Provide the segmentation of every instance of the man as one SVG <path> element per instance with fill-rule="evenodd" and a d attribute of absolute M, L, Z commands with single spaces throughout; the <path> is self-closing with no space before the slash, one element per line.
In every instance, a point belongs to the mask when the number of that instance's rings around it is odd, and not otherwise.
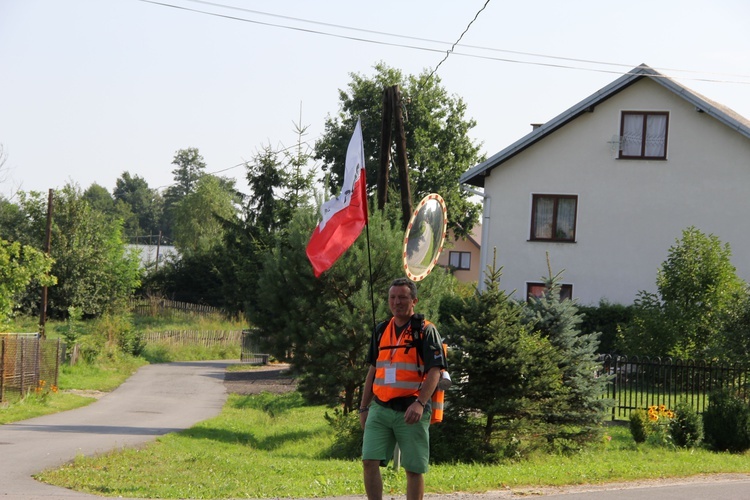
<path fill-rule="evenodd" d="M 416 284 L 407 278 L 398 278 L 390 284 L 388 299 L 393 318 L 388 322 L 379 324 L 374 333 L 368 359 L 370 367 L 366 378 L 360 410 L 360 422 L 364 430 L 363 449 L 363 469 L 365 489 L 369 500 L 381 500 L 383 485 L 379 466 L 385 466 L 392 457 L 397 442 L 401 453 L 401 464 L 406 471 L 407 483 L 406 500 L 421 500 L 424 493 L 424 473 L 428 471 L 429 453 L 429 428 L 431 412 L 430 401 L 439 381 L 441 369 L 446 367 L 441 337 L 433 324 L 414 314 L 414 308 L 418 301 Z M 413 343 L 415 336 L 421 337 L 421 352 Z"/>

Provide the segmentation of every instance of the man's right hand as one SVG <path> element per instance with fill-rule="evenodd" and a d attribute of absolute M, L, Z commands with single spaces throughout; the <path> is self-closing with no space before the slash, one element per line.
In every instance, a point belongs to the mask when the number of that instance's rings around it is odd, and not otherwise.
<path fill-rule="evenodd" d="M 364 430 L 367 417 L 369 413 L 369 411 L 367 411 L 359 414 L 361 428 Z"/>

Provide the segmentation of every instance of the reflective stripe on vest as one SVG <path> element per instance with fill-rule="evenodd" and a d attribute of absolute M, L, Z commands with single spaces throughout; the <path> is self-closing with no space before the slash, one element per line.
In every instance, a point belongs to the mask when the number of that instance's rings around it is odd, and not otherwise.
<path fill-rule="evenodd" d="M 400 339 L 396 337 L 394 317 L 389 322 L 380 339 L 375 377 L 373 384 L 373 393 L 382 401 L 388 401 L 394 398 L 417 396 L 425 375 L 420 367 L 416 348 L 408 346 L 412 342 L 411 325 L 407 326 L 401 335 Z M 386 370 L 395 370 L 395 382 L 386 384 Z M 425 325 L 430 324 L 426 320 Z M 399 346 L 390 348 L 387 346 Z"/>

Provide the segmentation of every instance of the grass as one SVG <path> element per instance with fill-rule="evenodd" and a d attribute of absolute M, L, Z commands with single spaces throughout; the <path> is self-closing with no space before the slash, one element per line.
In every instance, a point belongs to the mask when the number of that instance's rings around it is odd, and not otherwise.
<path fill-rule="evenodd" d="M 298 393 L 284 395 L 230 396 L 221 414 L 180 433 L 166 435 L 141 448 L 120 450 L 94 457 L 78 457 L 64 468 L 42 472 L 38 478 L 52 484 L 102 495 L 147 498 L 261 498 L 363 495 L 361 466 L 359 460 L 334 460 L 326 457 L 334 441 L 333 431 L 324 418 L 326 407 L 304 405 Z M 750 454 L 736 455 L 710 452 L 704 449 L 682 450 L 649 444 L 636 445 L 625 426 L 607 427 L 608 437 L 585 452 L 569 456 L 536 456 L 528 460 L 497 465 L 458 464 L 433 466 L 425 481 L 428 493 L 481 492 L 502 489 L 601 483 L 718 473 L 750 473 Z M 66 389 L 113 390 L 147 360 L 105 354 L 98 362 L 63 367 L 59 382 L 60 393 L 35 394 L 0 410 L 0 424 L 82 406 L 94 399 L 66 393 Z M 150 360 L 169 360 L 216 359 L 217 352 L 158 348 L 152 351 Z M 396 472 L 389 468 L 383 471 L 385 494 L 403 494 L 405 485 L 404 470 Z M 142 321 L 137 328 L 162 329 L 197 329 L 194 322 L 176 322 L 172 319 L 168 325 L 154 320 Z M 227 329 L 227 324 L 203 324 L 204 329 Z"/>
<path fill-rule="evenodd" d="M 165 435 L 144 448 L 118 451 L 95 457 L 80 457 L 63 468 L 42 473 L 37 478 L 52 484 L 96 494 L 143 498 L 265 498 L 364 495 L 359 460 L 333 460 L 326 457 L 335 437 L 324 417 L 326 407 L 305 405 L 297 392 L 284 395 L 230 396 L 221 415 L 180 433 Z M 704 449 L 684 450 L 647 444 L 636 445 L 625 426 L 608 427 L 605 439 L 587 451 L 569 456 L 539 455 L 528 460 L 497 465 L 433 465 L 426 479 L 427 493 L 482 492 L 501 489 L 602 483 L 719 473 L 746 473 L 750 471 L 750 454 L 715 453 Z M 397 471 L 384 469 L 385 494 L 404 495 L 405 479 L 403 470 Z"/>
<path fill-rule="evenodd" d="M 19 421 L 40 416 L 69 410 L 81 407 L 91 403 L 94 399 L 90 397 L 65 393 L 57 393 L 46 397 L 33 394 L 0 408 L 0 425 Z"/>

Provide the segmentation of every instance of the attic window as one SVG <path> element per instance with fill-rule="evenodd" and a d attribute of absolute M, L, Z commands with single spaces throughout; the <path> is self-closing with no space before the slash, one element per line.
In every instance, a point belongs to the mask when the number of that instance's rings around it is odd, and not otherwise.
<path fill-rule="evenodd" d="M 619 159 L 666 159 L 668 124 L 669 112 L 639 112 L 623 111 L 621 118 Z"/>

